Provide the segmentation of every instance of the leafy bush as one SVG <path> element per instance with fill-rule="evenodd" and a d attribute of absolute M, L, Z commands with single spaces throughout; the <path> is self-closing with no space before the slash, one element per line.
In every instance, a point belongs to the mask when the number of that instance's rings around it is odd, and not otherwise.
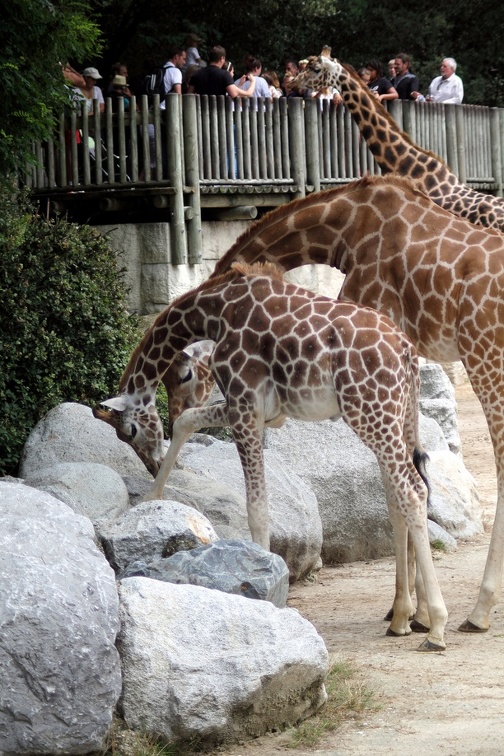
<path fill-rule="evenodd" d="M 48 221 L 43 219 L 22 195 L 14 194 L 11 188 L 0 187 L 0 256 L 1 264 L 0 287 L 0 349 L 2 357 L 0 376 L 0 474 L 15 474 L 22 449 L 28 435 L 39 419 L 58 403 L 69 401 L 92 405 L 116 391 L 119 379 L 139 334 L 138 320 L 126 312 L 123 276 L 117 271 L 116 258 L 106 238 L 90 227 L 77 225 L 64 220 Z"/>

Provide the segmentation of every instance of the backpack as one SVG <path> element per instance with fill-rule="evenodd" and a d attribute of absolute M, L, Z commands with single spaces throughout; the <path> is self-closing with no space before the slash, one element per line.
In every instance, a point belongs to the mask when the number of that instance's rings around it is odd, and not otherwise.
<path fill-rule="evenodd" d="M 165 94 L 166 94 L 164 86 L 164 78 L 165 72 L 169 65 L 164 65 L 166 66 L 156 68 L 149 74 L 145 76 L 142 86 L 142 93 L 147 95 L 150 103 L 152 103 L 154 95 L 158 94 L 162 100 Z"/>

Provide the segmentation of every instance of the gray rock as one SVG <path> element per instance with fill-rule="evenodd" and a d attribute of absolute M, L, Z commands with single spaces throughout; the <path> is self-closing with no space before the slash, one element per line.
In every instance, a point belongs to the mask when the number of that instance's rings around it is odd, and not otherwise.
<path fill-rule="evenodd" d="M 457 540 L 439 525 L 431 520 L 428 520 L 428 525 L 429 539 L 430 543 L 436 545 L 441 544 L 446 551 L 457 551 Z"/>
<path fill-rule="evenodd" d="M 17 483 L 0 481 L 0 575 L 0 753 L 83 754 L 100 749 L 111 725 L 112 715 L 121 690 L 121 667 L 114 641 L 119 627 L 117 591 L 113 572 L 93 541 L 94 531 L 91 522 L 48 494 Z"/>
<path fill-rule="evenodd" d="M 461 448 L 461 442 L 458 427 L 456 400 L 454 387 L 445 371 L 440 364 L 429 362 L 421 366 L 420 405 L 420 409 L 423 414 L 435 420 L 442 430 L 451 451 L 456 454 L 460 454 Z"/>
<path fill-rule="evenodd" d="M 141 575 L 172 583 L 196 585 L 254 599 L 268 600 L 276 606 L 283 609 L 286 605 L 289 587 L 289 570 L 282 558 L 275 554 L 266 551 L 259 545 L 249 541 L 221 540 L 212 544 L 177 553 L 168 558 L 156 560 L 147 565 L 138 562 L 128 566 L 124 575 L 120 575 L 119 580 L 126 576 Z"/>
<path fill-rule="evenodd" d="M 426 468 L 430 483 L 431 492 L 429 517 L 436 522 L 448 533 L 456 539 L 470 538 L 476 534 L 483 532 L 483 527 L 480 504 L 474 479 L 465 467 L 460 456 L 447 452 L 429 452 L 429 460 Z"/>
<path fill-rule="evenodd" d="M 323 641 L 312 625 L 295 610 L 275 608 L 270 602 L 254 601 L 197 586 L 175 585 L 141 577 L 124 579 L 120 584 L 121 625 L 120 642 L 123 666 L 123 691 L 122 704 L 125 721 L 130 728 L 148 731 L 170 741 L 185 741 L 202 738 L 208 743 L 231 742 L 255 736 L 296 722 L 314 713 L 326 699 L 323 681 L 328 668 L 328 655 Z"/>
<path fill-rule="evenodd" d="M 91 463 L 61 463 L 51 467 L 40 470 L 25 480 L 26 484 L 38 489 L 45 491 L 71 507 L 74 512 L 87 516 L 96 525 L 101 522 L 115 519 L 128 510 L 130 506 L 127 488 L 120 475 L 111 468 L 101 464 Z"/>
<path fill-rule="evenodd" d="M 43 469 L 61 463 L 75 462 L 104 464 L 121 474 L 135 474 L 149 479 L 150 475 L 143 464 L 130 446 L 117 438 L 115 431 L 111 426 L 95 418 L 90 408 L 76 403 L 64 403 L 55 407 L 38 423 L 30 434 L 24 448 L 20 468 L 21 477 L 30 478 Z"/>
<path fill-rule="evenodd" d="M 218 537 L 208 519 L 194 509 L 175 501 L 150 501 L 139 504 L 114 521 L 100 526 L 98 532 L 106 555 L 113 569 L 123 571 L 130 563 L 140 559 L 148 563 L 158 557 L 168 557 L 180 550 L 192 549 L 215 541 Z"/>

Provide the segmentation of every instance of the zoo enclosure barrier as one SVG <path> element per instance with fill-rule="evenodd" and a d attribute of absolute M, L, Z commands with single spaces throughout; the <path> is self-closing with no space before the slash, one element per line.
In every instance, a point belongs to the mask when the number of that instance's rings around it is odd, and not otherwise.
<path fill-rule="evenodd" d="M 201 256 L 201 233 L 202 213 L 214 220 L 253 219 L 259 207 L 270 208 L 318 190 L 343 184 L 368 174 L 381 172 L 347 109 L 327 101 L 293 98 L 233 100 L 227 97 L 170 94 L 166 96 L 166 109 L 161 111 L 158 95 L 150 109 L 147 97 L 132 98 L 129 111 L 125 111 L 122 98 L 117 101 L 117 113 L 113 109 L 110 97 L 102 115 L 95 100 L 94 114 L 89 116 L 85 107 L 62 115 L 54 139 L 33 145 L 37 163 L 22 178 L 35 197 L 47 198 L 57 211 L 66 211 L 87 200 L 97 203 L 100 212 L 121 214 L 134 208 L 155 208 L 170 225 L 172 264 L 197 263 Z M 459 179 L 473 188 L 503 196 L 504 109 L 465 105 L 428 104 L 396 100 L 389 103 L 389 113 L 416 144 L 442 157 Z"/>

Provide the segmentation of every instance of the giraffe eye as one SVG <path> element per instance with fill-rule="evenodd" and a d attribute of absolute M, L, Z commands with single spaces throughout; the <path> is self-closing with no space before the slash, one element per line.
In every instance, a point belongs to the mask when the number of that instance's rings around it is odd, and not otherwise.
<path fill-rule="evenodd" d="M 181 384 L 189 381 L 192 377 L 192 370 L 190 369 L 188 369 L 187 373 L 181 378 L 180 382 Z"/>
<path fill-rule="evenodd" d="M 137 434 L 137 429 L 136 425 L 132 424 L 131 426 L 130 433 L 132 439 L 134 439 Z"/>

